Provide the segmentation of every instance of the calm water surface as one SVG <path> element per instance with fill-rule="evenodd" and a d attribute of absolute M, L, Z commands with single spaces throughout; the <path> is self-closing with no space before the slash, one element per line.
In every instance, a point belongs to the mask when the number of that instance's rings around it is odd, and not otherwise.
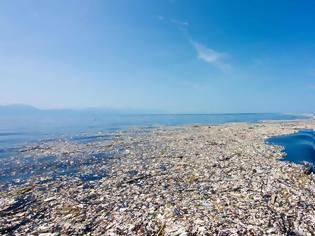
<path fill-rule="evenodd" d="M 62 137 L 80 139 L 80 133 L 85 132 L 89 133 L 104 132 L 111 132 L 124 129 L 135 126 L 146 127 L 152 127 L 160 125 L 178 125 L 201 124 L 221 124 L 231 122 L 256 122 L 264 120 L 288 120 L 300 118 L 302 116 L 282 114 L 225 114 L 197 115 L 113 115 L 101 114 L 77 113 L 65 113 L 50 114 L 18 115 L 0 115 L 0 155 L 4 153 L 4 149 L 11 148 L 28 143 L 45 139 L 53 139 L 62 136 Z"/>
<path fill-rule="evenodd" d="M 293 134 L 273 137 L 267 140 L 267 143 L 275 145 L 279 145 L 284 147 L 285 157 L 281 160 L 292 162 L 299 164 L 305 164 L 309 166 L 314 173 L 315 169 L 315 132 L 312 130 L 302 130 Z"/>

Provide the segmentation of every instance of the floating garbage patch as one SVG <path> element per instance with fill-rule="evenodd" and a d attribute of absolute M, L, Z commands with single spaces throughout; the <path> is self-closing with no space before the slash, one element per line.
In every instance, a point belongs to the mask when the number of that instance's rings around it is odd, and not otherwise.
<path fill-rule="evenodd" d="M 284 150 L 285 156 L 280 160 L 292 162 L 304 165 L 308 168 L 313 172 L 315 172 L 315 130 L 301 130 L 297 132 L 292 134 L 272 137 L 267 140 L 268 145 L 269 144 L 281 146 L 285 149 Z"/>
<path fill-rule="evenodd" d="M 26 147 L 20 153 L 23 158 L 13 158 L 16 165 L 34 173 L 25 184 L 10 186 L 6 189 L 0 187 L 0 234 L 16 235 L 163 235 L 312 235 L 315 230 L 315 175 L 304 170 L 301 166 L 279 160 L 282 156 L 281 147 L 265 144 L 266 137 L 273 137 L 294 132 L 303 128 L 315 129 L 315 120 L 289 122 L 267 122 L 255 124 L 229 124 L 214 126 L 203 126 L 199 125 L 175 127 L 158 127 L 148 132 L 142 129 L 116 133 L 111 140 L 78 143 L 70 140 L 59 140 Z M 40 169 L 32 165 L 32 160 L 43 163 Z M 0 171 L 2 166 L 4 159 L 0 159 Z"/>
<path fill-rule="evenodd" d="M 0 191 L 14 185 L 20 185 L 24 184 L 31 178 L 38 178 L 46 180 L 48 179 L 55 180 L 62 177 L 72 177 L 81 179 L 83 181 L 96 181 L 105 177 L 104 171 L 97 168 L 100 165 L 106 161 L 113 158 L 114 154 L 111 148 L 110 143 L 111 135 L 96 134 L 98 135 L 90 135 L 78 136 L 73 139 L 72 138 L 60 140 L 59 139 L 44 141 L 18 149 L 12 150 L 4 150 L 0 151 L 1 156 L 0 161 Z M 107 140 L 110 144 L 106 144 Z M 103 143 L 100 145 L 100 140 Z"/>

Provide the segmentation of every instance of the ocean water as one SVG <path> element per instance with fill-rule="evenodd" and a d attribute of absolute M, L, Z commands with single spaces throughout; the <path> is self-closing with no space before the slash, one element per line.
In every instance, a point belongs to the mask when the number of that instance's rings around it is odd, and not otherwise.
<path fill-rule="evenodd" d="M 221 124 L 229 122 L 257 122 L 265 120 L 289 120 L 301 118 L 302 116 L 281 114 L 223 114 L 201 115 L 112 115 L 96 113 L 71 112 L 41 113 L 22 115 L 0 115 L 0 190 L 8 187 L 13 184 L 18 185 L 22 184 L 30 178 L 34 176 L 57 178 L 64 176 L 77 177 L 83 181 L 92 182 L 105 177 L 106 173 L 99 173 L 94 168 L 92 172 L 82 172 L 85 168 L 77 158 L 75 163 L 70 164 L 52 156 L 33 157 L 19 151 L 24 145 L 61 138 L 70 140 L 79 143 L 86 143 L 98 140 L 106 140 L 111 139 L 113 132 L 120 130 L 125 130 L 131 127 L 140 127 L 149 129 L 156 126 L 181 125 L 204 124 L 210 125 Z M 94 153 L 86 156 L 84 163 L 94 164 L 109 160 L 115 156 L 110 153 Z"/>
<path fill-rule="evenodd" d="M 306 165 L 315 173 L 315 132 L 312 130 L 301 130 L 301 131 L 288 135 L 276 136 L 271 138 L 267 140 L 267 143 L 284 147 L 285 157 L 281 160 L 292 162 L 299 164 Z"/>
<path fill-rule="evenodd" d="M 267 114 L 244 114 L 224 114 L 170 115 L 111 115 L 99 113 L 77 112 L 60 112 L 58 113 L 39 113 L 23 115 L 0 115 L 0 155 L 4 155 L 9 152 L 11 148 L 13 148 L 41 140 L 54 139 L 59 137 L 66 138 L 70 138 L 79 141 L 92 141 L 97 139 L 107 138 L 98 136 L 96 132 L 106 132 L 110 133 L 119 130 L 123 130 L 132 127 L 151 127 L 163 125 L 179 125 L 202 124 L 221 124 L 229 122 L 256 122 L 266 120 L 289 120 L 301 118 L 299 115 L 279 114 L 265 113 Z M 81 133 L 89 133 L 94 135 L 81 137 Z"/>

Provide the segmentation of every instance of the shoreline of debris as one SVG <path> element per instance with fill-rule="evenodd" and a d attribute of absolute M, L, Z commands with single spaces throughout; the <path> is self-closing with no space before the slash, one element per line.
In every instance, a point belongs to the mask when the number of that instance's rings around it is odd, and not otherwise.
<path fill-rule="evenodd" d="M 315 235 L 315 174 L 307 172 L 301 165 L 279 161 L 283 154 L 281 147 L 265 144 L 268 137 L 293 133 L 301 129 L 315 129 L 315 119 L 293 121 L 278 121 L 255 123 L 232 123 L 211 126 L 199 125 L 155 128 L 149 131 L 139 129 L 115 134 L 113 139 L 86 143 L 75 143 L 64 140 L 40 144 L 23 150 L 23 154 L 36 160 L 48 160 L 40 158 L 53 157 L 47 165 L 40 165 L 41 170 L 46 172 L 46 176 L 34 176 L 19 186 L 10 186 L 0 192 L 0 234 L 55 235 L 182 235 L 244 235 L 248 234 L 261 235 Z M 71 170 L 74 165 L 77 169 L 73 175 L 58 175 L 55 179 L 51 176 L 62 168 Z M 34 172 L 38 169 L 33 164 Z"/>

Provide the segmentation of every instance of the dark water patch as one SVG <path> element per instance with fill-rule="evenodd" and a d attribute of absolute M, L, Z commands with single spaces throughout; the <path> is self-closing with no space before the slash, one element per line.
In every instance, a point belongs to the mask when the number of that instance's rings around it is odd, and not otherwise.
<path fill-rule="evenodd" d="M 40 181 L 35 179 L 47 178 L 55 180 L 61 177 L 76 177 L 83 169 L 88 168 L 92 171 L 106 163 L 110 159 L 114 158 L 116 155 L 111 151 L 93 152 L 81 154 L 75 157 L 58 157 L 53 155 L 35 156 L 29 155 L 25 153 L 21 153 L 17 156 L 13 156 L 9 158 L 0 159 L 0 187 L 3 187 L 11 185 L 20 185 L 26 183 L 31 178 L 35 177 L 34 181 Z M 81 177 L 82 180 L 87 181 L 97 180 L 99 178 L 103 178 L 105 175 L 95 175 L 94 174 Z"/>
<path fill-rule="evenodd" d="M 21 155 L 19 156 L 13 156 L 9 158 L 2 159 L 0 163 L 0 183 L 11 181 L 13 183 L 24 182 L 32 176 L 45 174 L 47 172 L 55 166 L 58 160 L 57 160 L 56 156 L 44 156 L 36 157 L 25 155 Z"/>
<path fill-rule="evenodd" d="M 8 155 L 8 151 L 5 149 L 0 149 L 0 158 L 4 157 Z"/>
<path fill-rule="evenodd" d="M 9 157 L 17 154 L 18 150 L 17 148 L 0 148 L 0 159 L 3 158 Z"/>
<path fill-rule="evenodd" d="M 315 132 L 312 130 L 301 130 L 301 131 L 288 135 L 277 136 L 269 138 L 267 141 L 268 144 L 277 145 L 284 147 L 285 156 L 281 160 L 295 163 L 305 165 L 309 168 L 315 173 Z"/>
<path fill-rule="evenodd" d="M 90 182 L 86 181 L 82 186 L 83 189 L 90 189 L 94 188 L 94 186 L 93 182 Z"/>
<path fill-rule="evenodd" d="M 160 166 L 160 170 L 164 172 L 168 170 L 167 169 L 166 165 L 162 164 Z"/>
<path fill-rule="evenodd" d="M 50 163 L 51 163 L 57 160 L 56 156 L 42 156 L 44 157 L 40 157 L 37 159 L 37 163 L 38 162 L 43 165 L 43 164 Z"/>
<path fill-rule="evenodd" d="M 81 136 L 77 136 L 70 139 L 70 140 L 75 142 L 76 143 L 86 143 L 100 141 L 111 140 L 112 138 L 112 136 L 107 134 L 105 135 L 92 135 L 84 136 L 86 135 Z"/>
<path fill-rule="evenodd" d="M 85 182 L 88 181 L 95 181 L 100 180 L 105 177 L 105 175 L 91 174 L 82 174 L 81 176 L 80 174 L 80 179 Z"/>
<path fill-rule="evenodd" d="M 1 174 L 0 177 L 0 184 L 3 183 L 13 182 L 14 181 L 14 177 L 13 177 L 9 175 Z"/>
<path fill-rule="evenodd" d="M 138 171 L 136 170 L 129 170 L 127 174 L 129 177 L 133 177 L 137 175 L 138 175 Z"/>

